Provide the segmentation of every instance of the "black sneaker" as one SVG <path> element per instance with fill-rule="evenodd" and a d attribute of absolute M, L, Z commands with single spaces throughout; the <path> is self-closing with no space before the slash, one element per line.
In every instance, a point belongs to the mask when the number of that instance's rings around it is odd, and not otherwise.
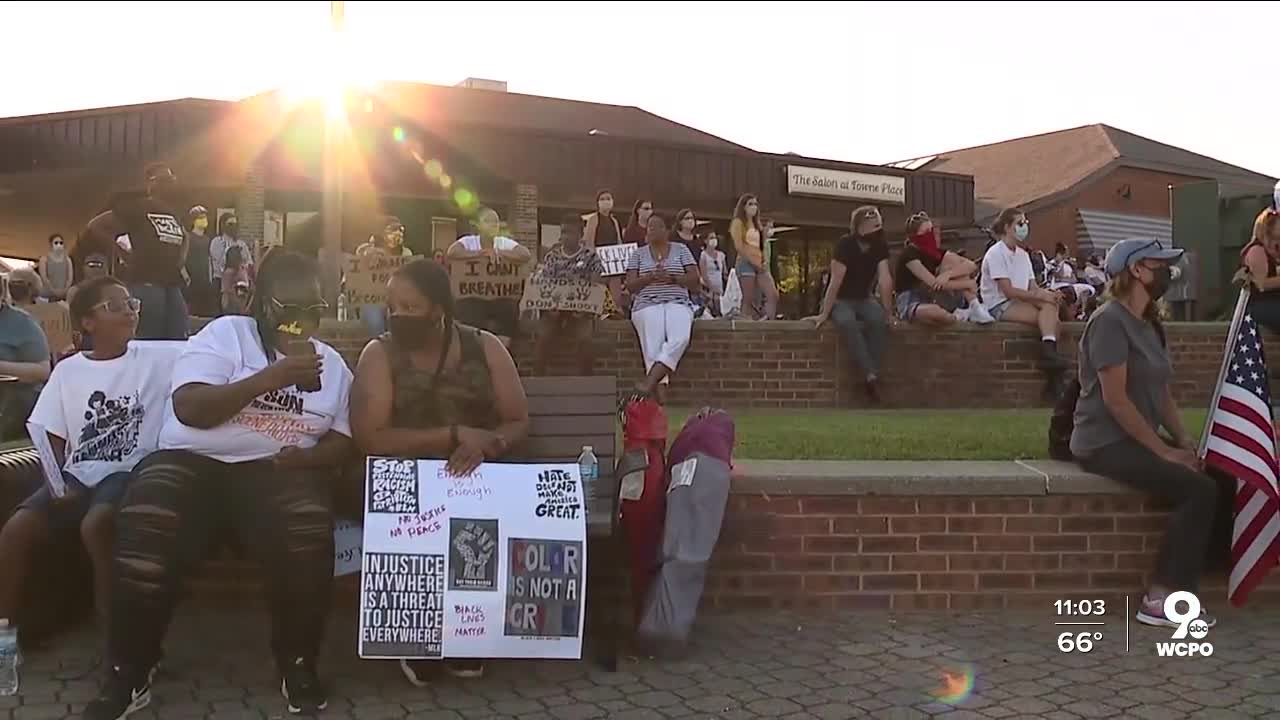
<path fill-rule="evenodd" d="M 128 672 L 117 666 L 109 670 L 105 684 L 98 698 L 89 703 L 83 715 L 83 720 L 120 720 L 148 706 L 151 700 L 150 683 L 145 674 Z"/>
<path fill-rule="evenodd" d="M 314 665 L 303 658 L 297 658 L 284 669 L 281 690 L 288 704 L 289 714 L 314 713 L 324 710 L 327 706 L 327 692 L 318 678 Z"/>

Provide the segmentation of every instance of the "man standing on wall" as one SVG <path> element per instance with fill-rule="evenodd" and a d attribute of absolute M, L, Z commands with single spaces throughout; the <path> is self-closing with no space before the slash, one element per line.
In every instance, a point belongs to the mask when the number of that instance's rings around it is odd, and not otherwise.
<path fill-rule="evenodd" d="M 124 198 L 114 203 L 111 209 L 93 218 L 82 233 L 76 256 L 82 260 L 92 254 L 101 254 L 118 258 L 120 266 L 117 273 L 128 284 L 131 295 L 142 302 L 136 339 L 186 339 L 188 329 L 187 307 L 182 294 L 183 272 L 187 249 L 187 237 L 177 208 L 177 178 L 165 163 L 150 163 L 144 170 L 145 196 Z"/>

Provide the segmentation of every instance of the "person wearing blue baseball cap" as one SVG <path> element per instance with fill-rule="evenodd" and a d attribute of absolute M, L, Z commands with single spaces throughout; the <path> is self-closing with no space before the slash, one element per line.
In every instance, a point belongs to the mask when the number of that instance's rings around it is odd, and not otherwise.
<path fill-rule="evenodd" d="M 1173 371 L 1157 304 L 1173 280 L 1173 265 L 1185 251 L 1164 246 L 1156 239 L 1121 240 L 1108 251 L 1104 264 L 1111 298 L 1089 321 L 1079 344 L 1080 391 L 1069 448 L 1084 469 L 1165 499 L 1175 507 L 1160 550 L 1152 585 L 1144 595 L 1135 619 L 1147 625 L 1177 627 L 1164 613 L 1164 598 L 1172 591 L 1197 592 L 1217 507 L 1218 483 L 1203 472 L 1194 441 L 1185 428 L 1171 390 Z M 1212 628 L 1216 620 L 1202 613 L 1202 618 Z"/>

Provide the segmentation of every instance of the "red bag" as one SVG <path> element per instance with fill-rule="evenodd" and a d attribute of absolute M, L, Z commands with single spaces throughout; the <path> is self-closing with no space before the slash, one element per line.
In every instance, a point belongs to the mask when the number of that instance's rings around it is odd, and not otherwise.
<path fill-rule="evenodd" d="M 649 462 L 644 474 L 643 488 L 637 499 L 627 499 L 628 495 L 635 496 L 626 487 L 622 488 L 621 519 L 627 541 L 631 575 L 632 602 L 637 625 L 651 583 L 660 567 L 660 554 L 666 506 L 667 473 L 665 455 L 668 433 L 668 423 L 663 407 L 650 398 L 627 403 L 624 412 L 624 452 L 642 450 Z"/>

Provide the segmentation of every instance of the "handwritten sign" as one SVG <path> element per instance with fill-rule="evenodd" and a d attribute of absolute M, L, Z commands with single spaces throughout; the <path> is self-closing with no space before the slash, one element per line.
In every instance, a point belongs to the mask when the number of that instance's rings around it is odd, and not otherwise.
<path fill-rule="evenodd" d="M 607 277 L 625 274 L 626 264 L 631 254 L 639 246 L 635 243 L 603 246 L 595 248 L 604 268 L 602 275 Z"/>
<path fill-rule="evenodd" d="M 55 356 L 72 344 L 72 331 L 68 305 L 64 301 L 49 303 L 41 303 L 25 308 L 39 323 L 47 341 L 50 350 Z"/>
<path fill-rule="evenodd" d="M 577 465 L 483 464 L 467 477 L 450 477 L 443 461 L 384 458 L 367 459 L 360 611 L 359 655 L 366 659 L 515 658 L 581 659 L 587 555 L 584 494 Z"/>
<path fill-rule="evenodd" d="M 600 315 L 603 311 L 605 301 L 606 289 L 604 285 L 577 280 L 556 280 L 537 273 L 526 284 L 520 307 L 524 310 L 549 310 L 587 313 L 593 315 Z"/>
<path fill-rule="evenodd" d="M 381 304 L 386 302 L 387 285 L 392 275 L 401 267 L 411 261 L 422 258 L 419 256 L 403 256 L 395 257 L 377 253 L 371 253 L 362 257 L 346 256 L 344 265 L 345 285 L 348 301 L 353 305 Z"/>
<path fill-rule="evenodd" d="M 333 533 L 335 554 L 334 563 L 334 577 L 339 577 L 359 572 L 361 567 L 362 555 L 361 551 L 363 530 L 359 524 L 346 520 L 335 520 Z"/>
<path fill-rule="evenodd" d="M 460 261 L 451 261 L 450 266 L 452 288 L 455 299 L 484 299 L 488 300 L 505 299 L 517 300 L 522 296 L 524 281 L 530 270 L 529 265 L 518 265 L 514 263 L 484 259 L 475 259 Z"/>

